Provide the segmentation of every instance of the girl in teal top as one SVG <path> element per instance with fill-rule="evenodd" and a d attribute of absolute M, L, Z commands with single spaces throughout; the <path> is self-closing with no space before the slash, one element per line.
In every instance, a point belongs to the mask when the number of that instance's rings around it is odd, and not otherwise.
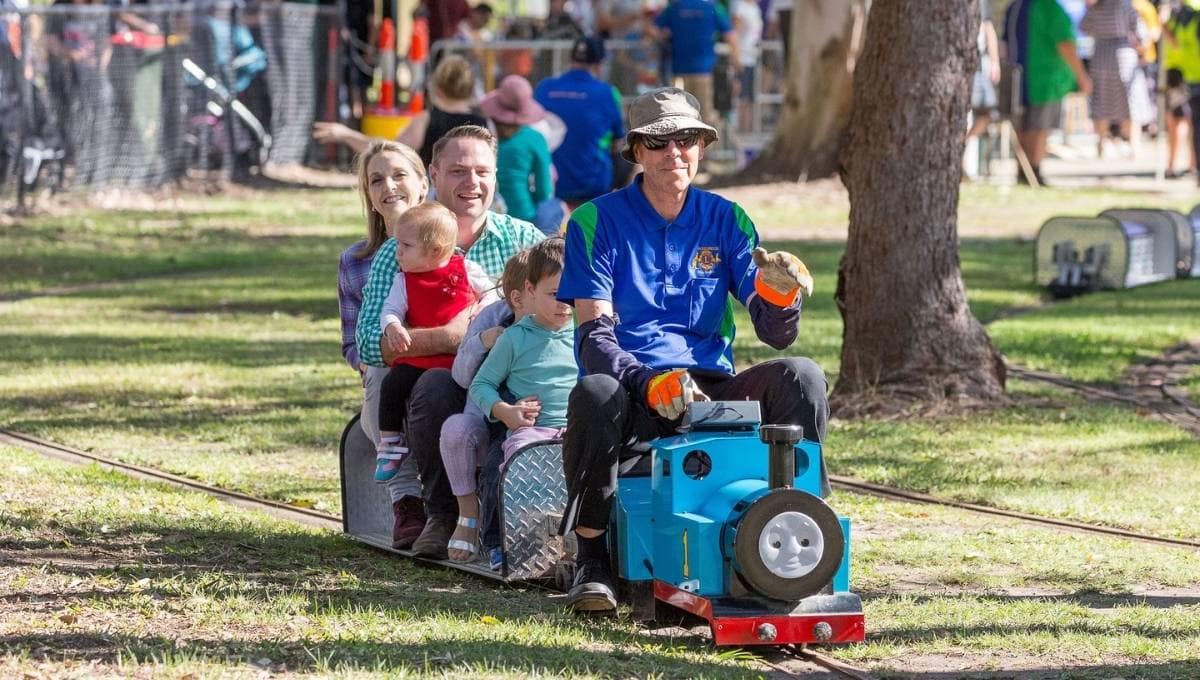
<path fill-rule="evenodd" d="M 472 380 L 468 391 L 469 397 L 491 421 L 502 421 L 509 429 L 503 445 L 504 462 L 532 443 L 561 440 L 565 428 L 568 396 L 579 378 L 575 357 L 572 307 L 556 300 L 562 270 L 564 239 L 556 237 L 544 240 L 529 250 L 527 279 L 520 300 L 525 316 L 501 333 Z M 447 545 L 450 560 L 461 561 L 472 559 L 478 552 L 478 529 L 479 501 L 475 489 L 457 497 L 459 508 L 459 525 Z M 514 398 L 511 403 L 504 400 L 499 391 L 503 384 Z"/>

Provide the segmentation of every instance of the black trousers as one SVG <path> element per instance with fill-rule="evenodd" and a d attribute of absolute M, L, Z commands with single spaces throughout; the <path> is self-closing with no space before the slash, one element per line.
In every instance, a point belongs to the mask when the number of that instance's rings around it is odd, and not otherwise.
<path fill-rule="evenodd" d="M 399 364 L 391 368 L 380 384 L 379 401 L 379 427 L 381 431 L 404 431 L 409 400 L 418 379 L 427 369 L 415 367 L 405 364 Z"/>
<path fill-rule="evenodd" d="M 633 444 L 676 433 L 677 421 L 666 421 L 645 404 L 644 395 L 632 395 L 611 376 L 591 375 L 583 378 L 572 391 L 568 403 L 568 423 L 563 444 L 563 463 L 568 492 L 568 502 L 561 529 L 566 532 L 577 526 L 603 530 L 608 527 L 616 486 L 620 459 L 634 455 L 629 449 Z M 808 358 L 788 358 L 764 362 L 733 376 L 692 375 L 700 389 L 713 400 L 759 400 L 764 424 L 801 424 L 806 438 L 822 442 L 825 437 L 829 411 L 826 395 L 828 384 L 821 368 Z"/>
<path fill-rule="evenodd" d="M 427 516 L 454 519 L 458 514 L 457 503 L 446 474 L 440 451 L 440 436 L 442 426 L 449 416 L 463 411 L 467 396 L 466 391 L 455 382 L 449 369 L 436 368 L 425 370 L 414 383 L 409 404 L 406 434 L 408 447 L 417 462 Z"/>

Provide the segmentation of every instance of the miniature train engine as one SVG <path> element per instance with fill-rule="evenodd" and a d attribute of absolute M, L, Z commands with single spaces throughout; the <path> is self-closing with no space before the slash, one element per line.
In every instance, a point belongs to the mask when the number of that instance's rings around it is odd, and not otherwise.
<path fill-rule="evenodd" d="M 760 425 L 758 402 L 696 402 L 689 407 L 682 434 L 651 442 L 649 476 L 621 476 L 613 523 L 618 573 L 631 596 L 635 612 L 653 611 L 654 602 L 665 603 L 707 619 L 717 645 L 768 645 L 851 642 L 864 640 L 864 620 L 860 598 L 849 591 L 849 519 L 839 517 L 821 498 L 823 474 L 820 444 L 804 439 L 800 425 Z"/>

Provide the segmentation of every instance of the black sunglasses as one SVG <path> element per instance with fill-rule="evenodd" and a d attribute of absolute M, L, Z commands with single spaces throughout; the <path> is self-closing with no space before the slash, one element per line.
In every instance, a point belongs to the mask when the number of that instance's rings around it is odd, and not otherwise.
<path fill-rule="evenodd" d="M 656 151 L 664 149 L 670 141 L 675 141 L 677 146 L 684 150 L 698 144 L 703 136 L 702 132 L 694 130 L 687 130 L 674 133 L 670 135 L 659 136 L 655 135 L 644 135 L 640 137 L 639 142 L 646 150 Z"/>

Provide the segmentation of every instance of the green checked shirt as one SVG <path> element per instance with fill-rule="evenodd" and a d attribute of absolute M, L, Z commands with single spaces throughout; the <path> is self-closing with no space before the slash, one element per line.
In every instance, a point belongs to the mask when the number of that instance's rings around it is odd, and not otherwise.
<path fill-rule="evenodd" d="M 380 315 L 398 269 L 395 256 L 396 242 L 390 237 L 380 247 L 375 255 L 363 293 L 362 302 L 355 333 L 360 363 L 373 366 L 384 366 L 380 345 L 382 334 Z M 465 255 L 466 259 L 477 263 L 493 281 L 498 281 L 509 258 L 518 252 L 544 239 L 545 235 L 530 223 L 489 211 L 481 234 Z"/>

